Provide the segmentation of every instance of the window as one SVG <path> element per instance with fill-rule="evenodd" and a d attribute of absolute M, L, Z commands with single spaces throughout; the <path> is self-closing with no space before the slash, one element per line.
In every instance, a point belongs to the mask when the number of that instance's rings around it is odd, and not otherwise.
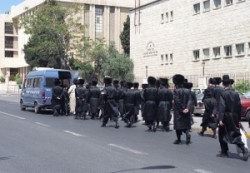
<path fill-rule="evenodd" d="M 161 17 L 161 23 L 164 23 L 164 14 L 162 12 Z"/>
<path fill-rule="evenodd" d="M 173 54 L 170 54 L 170 64 L 173 64 Z"/>
<path fill-rule="evenodd" d="M 166 61 L 165 65 L 168 65 L 168 54 L 166 54 L 165 57 L 165 63 Z"/>
<path fill-rule="evenodd" d="M 203 49 L 203 53 L 204 57 L 203 59 L 209 59 L 210 58 L 209 55 L 209 48 L 205 48 L 207 49 Z"/>
<path fill-rule="evenodd" d="M 225 4 L 228 5 L 229 5 L 233 4 L 233 0 L 225 0 Z"/>
<path fill-rule="evenodd" d="M 232 55 L 232 46 L 230 45 L 228 46 L 224 46 L 225 57 L 231 57 Z"/>
<path fill-rule="evenodd" d="M 95 13 L 96 14 L 95 21 L 96 33 L 102 33 L 103 31 L 103 11 L 104 13 L 103 7 L 100 7 L 96 6 Z"/>
<path fill-rule="evenodd" d="M 165 21 L 168 22 L 169 19 L 168 12 L 166 13 L 166 17 Z"/>
<path fill-rule="evenodd" d="M 220 56 L 220 47 L 217 47 L 213 48 L 214 59 L 215 58 L 219 58 Z"/>
<path fill-rule="evenodd" d="M 40 88 L 41 83 L 42 79 L 40 78 L 35 78 L 34 80 L 33 87 L 36 88 Z"/>
<path fill-rule="evenodd" d="M 173 21 L 173 11 L 171 11 L 170 14 L 170 21 Z"/>
<path fill-rule="evenodd" d="M 204 12 L 210 11 L 210 0 L 207 0 L 203 2 L 204 8 Z"/>
<path fill-rule="evenodd" d="M 221 6 L 221 0 L 214 0 L 214 4 L 215 8 L 220 8 Z"/>
<path fill-rule="evenodd" d="M 14 38 L 13 37 L 5 36 L 5 48 L 13 48 L 14 46 L 13 47 Z"/>
<path fill-rule="evenodd" d="M 5 57 L 8 58 L 13 58 L 14 56 L 14 52 L 12 51 L 5 51 Z"/>
<path fill-rule="evenodd" d="M 236 44 L 236 47 L 237 55 L 244 55 L 244 43 L 240 43 L 242 44 Z"/>
<path fill-rule="evenodd" d="M 164 65 L 164 55 L 161 55 L 161 65 Z"/>
<path fill-rule="evenodd" d="M 194 50 L 193 53 L 194 60 L 199 60 L 200 59 L 200 55 L 199 50 Z"/>
<path fill-rule="evenodd" d="M 13 28 L 13 24 L 11 23 L 7 23 L 6 21 L 5 26 L 5 34 L 13 34 L 14 33 Z"/>
<path fill-rule="evenodd" d="M 200 3 L 196 4 L 194 4 L 194 12 L 195 14 L 199 14 L 200 12 Z"/>

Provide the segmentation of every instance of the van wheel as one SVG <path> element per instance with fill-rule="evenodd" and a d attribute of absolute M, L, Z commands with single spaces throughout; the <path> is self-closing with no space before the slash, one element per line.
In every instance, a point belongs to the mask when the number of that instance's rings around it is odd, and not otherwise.
<path fill-rule="evenodd" d="M 20 103 L 20 107 L 22 111 L 25 111 L 26 109 L 25 105 L 24 107 L 22 100 Z"/>
<path fill-rule="evenodd" d="M 40 113 L 40 107 L 36 104 L 38 103 L 35 103 L 34 112 L 38 114 Z"/>

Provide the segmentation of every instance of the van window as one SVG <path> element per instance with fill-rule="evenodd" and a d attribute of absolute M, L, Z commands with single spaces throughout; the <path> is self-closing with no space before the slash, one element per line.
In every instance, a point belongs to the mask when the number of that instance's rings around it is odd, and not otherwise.
<path fill-rule="evenodd" d="M 42 79 L 40 78 L 34 78 L 34 80 L 33 87 L 36 88 L 40 88 Z"/>
<path fill-rule="evenodd" d="M 54 86 L 54 82 L 56 78 L 46 78 L 45 83 L 46 81 L 45 85 L 46 87 L 51 88 Z"/>
<path fill-rule="evenodd" d="M 28 79 L 27 80 L 27 88 L 32 88 L 33 86 L 33 80 L 34 79 L 30 78 Z"/>

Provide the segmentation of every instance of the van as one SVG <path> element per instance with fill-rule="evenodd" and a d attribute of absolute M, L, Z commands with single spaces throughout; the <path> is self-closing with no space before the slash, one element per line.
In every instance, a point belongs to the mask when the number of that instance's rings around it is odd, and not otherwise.
<path fill-rule="evenodd" d="M 42 69 L 37 69 L 32 71 L 27 74 L 25 81 L 24 79 L 23 86 L 21 91 L 20 104 L 21 110 L 25 110 L 29 107 L 34 108 L 35 113 L 39 113 L 42 111 L 40 110 L 45 110 L 52 109 L 51 101 L 52 95 L 52 89 L 54 86 L 54 81 L 55 79 L 59 79 L 62 85 L 66 87 L 69 87 L 71 83 L 71 74 L 69 70 L 58 69 L 48 68 L 40 68 Z"/>

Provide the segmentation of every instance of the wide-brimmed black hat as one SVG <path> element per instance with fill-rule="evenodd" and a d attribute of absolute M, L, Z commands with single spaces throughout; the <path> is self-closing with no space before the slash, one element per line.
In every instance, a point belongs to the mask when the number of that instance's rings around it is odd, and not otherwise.
<path fill-rule="evenodd" d="M 104 83 L 109 85 L 110 84 L 112 83 L 112 78 L 110 76 L 106 76 L 104 79 Z"/>
<path fill-rule="evenodd" d="M 143 84 L 141 85 L 143 89 L 147 88 L 148 86 L 148 84 Z"/>
<path fill-rule="evenodd" d="M 229 76 L 230 75 L 223 75 L 222 80 L 223 85 L 226 85 L 231 84 L 231 80 Z"/>
<path fill-rule="evenodd" d="M 160 84 L 164 86 L 168 86 L 169 84 L 168 83 L 168 79 L 166 78 L 160 78 Z"/>
<path fill-rule="evenodd" d="M 113 80 L 113 85 L 118 85 L 119 83 L 119 81 L 117 80 Z"/>
<path fill-rule="evenodd" d="M 184 84 L 184 88 L 191 89 L 192 89 L 193 85 L 193 83 L 189 82 L 185 83 Z"/>
<path fill-rule="evenodd" d="M 222 81 L 221 77 L 214 77 L 213 80 L 214 78 L 214 83 L 215 85 L 219 85 Z"/>
<path fill-rule="evenodd" d="M 85 81 L 84 79 L 78 79 L 78 83 L 79 85 L 83 85 Z"/>
<path fill-rule="evenodd" d="M 208 83 L 211 84 L 215 84 L 215 82 L 214 78 L 209 78 Z"/>
<path fill-rule="evenodd" d="M 148 84 L 153 85 L 157 84 L 156 83 L 156 78 L 155 78 L 151 76 L 149 76 L 147 80 L 148 82 Z"/>
<path fill-rule="evenodd" d="M 138 88 L 139 87 L 139 83 L 138 82 L 134 82 L 133 85 L 134 88 Z"/>
<path fill-rule="evenodd" d="M 176 85 L 180 85 L 184 83 L 184 79 L 185 79 L 183 75 L 179 74 L 177 74 L 173 76 L 173 80 L 172 78 L 174 84 Z"/>
<path fill-rule="evenodd" d="M 91 84 L 94 86 L 96 86 L 98 82 L 96 80 L 92 80 Z"/>
<path fill-rule="evenodd" d="M 132 82 L 128 82 L 126 83 L 127 87 L 128 89 L 129 87 L 129 89 L 133 87 L 133 83 Z"/>

